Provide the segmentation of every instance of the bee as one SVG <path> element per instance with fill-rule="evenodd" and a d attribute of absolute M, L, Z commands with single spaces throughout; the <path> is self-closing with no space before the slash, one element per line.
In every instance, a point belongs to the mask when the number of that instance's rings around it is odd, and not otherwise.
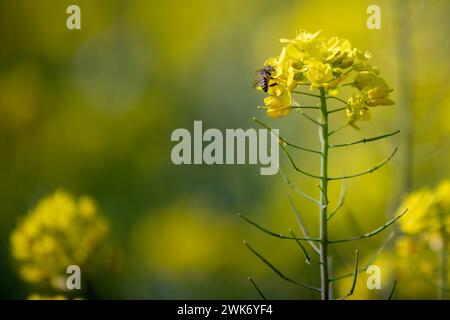
<path fill-rule="evenodd" d="M 277 83 L 273 83 L 269 85 L 269 82 L 272 78 L 273 80 L 272 73 L 274 71 L 274 67 L 269 65 L 270 66 L 265 66 L 261 69 L 257 71 L 258 77 L 254 82 L 253 87 L 255 87 L 259 85 L 263 91 L 267 93 L 269 87 L 277 85 L 275 84 Z"/>

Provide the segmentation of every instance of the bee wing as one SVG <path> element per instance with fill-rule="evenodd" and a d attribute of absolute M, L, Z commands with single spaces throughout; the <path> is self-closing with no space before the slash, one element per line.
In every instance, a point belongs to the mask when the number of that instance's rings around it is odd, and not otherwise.
<path fill-rule="evenodd" d="M 253 80 L 252 87 L 253 89 L 257 87 L 259 85 L 260 81 L 258 80 Z"/>

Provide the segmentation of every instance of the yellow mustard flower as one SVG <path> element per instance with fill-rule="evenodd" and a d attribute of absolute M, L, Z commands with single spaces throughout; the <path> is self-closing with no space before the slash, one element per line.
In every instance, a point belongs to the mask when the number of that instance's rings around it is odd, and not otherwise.
<path fill-rule="evenodd" d="M 363 88 L 367 93 L 367 100 L 366 102 L 368 106 L 391 105 L 396 104 L 392 100 L 388 98 L 391 91 L 392 91 L 382 78 L 376 76 L 372 81 L 367 87 Z"/>
<path fill-rule="evenodd" d="M 303 70 L 306 77 L 311 83 L 311 88 L 327 87 L 328 82 L 333 81 L 333 75 L 332 68 L 330 64 L 324 63 L 317 61 L 311 61 L 304 66 Z"/>
<path fill-rule="evenodd" d="M 341 85 L 352 85 L 359 90 L 348 98 L 347 114 L 347 121 L 355 127 L 355 122 L 359 120 L 366 120 L 370 119 L 369 107 L 395 104 L 388 96 L 392 91 L 383 79 L 378 76 L 379 70 L 368 62 L 372 57 L 372 53 L 354 48 L 349 40 L 336 37 L 322 37 L 321 32 L 311 33 L 301 30 L 294 39 L 280 39 L 283 46 L 279 56 L 267 59 L 264 64 L 265 68 L 258 78 L 260 82 L 259 90 L 267 93 L 271 96 L 266 100 L 266 105 L 272 105 L 277 106 L 268 109 L 267 116 L 275 118 L 279 118 L 289 114 L 290 108 L 284 102 L 289 97 L 286 93 L 303 93 L 294 90 L 301 85 L 309 85 L 310 92 L 322 87 L 328 96 L 337 96 Z M 356 73 L 353 82 L 343 84 L 343 81 Z M 272 97 L 284 97 L 279 100 Z M 266 70 L 270 65 L 270 71 Z"/>
<path fill-rule="evenodd" d="M 296 71 L 292 65 L 292 60 L 288 59 L 286 52 L 286 48 L 283 49 L 279 57 L 272 57 L 266 60 L 264 64 L 265 67 L 270 67 L 273 69 L 268 80 L 268 88 L 267 93 L 271 95 L 278 96 L 282 95 L 288 90 L 293 90 L 297 84 L 295 79 Z M 261 87 L 262 86 L 258 86 L 259 91 L 263 91 Z"/>
<path fill-rule="evenodd" d="M 91 197 L 83 196 L 77 199 L 65 191 L 59 190 L 39 201 L 35 208 L 30 211 L 22 220 L 10 236 L 12 254 L 19 264 L 19 273 L 26 281 L 34 283 L 44 281 L 55 287 L 60 287 L 61 279 L 65 274 L 67 266 L 74 264 L 79 265 L 84 265 L 89 257 L 99 245 L 107 231 L 106 221 L 99 215 L 97 205 Z"/>
<path fill-rule="evenodd" d="M 346 113 L 347 120 L 349 124 L 352 124 L 358 120 L 370 120 L 370 114 L 369 109 L 365 102 L 366 100 L 366 95 L 359 93 L 355 93 L 349 98 L 347 102 Z"/>
<path fill-rule="evenodd" d="M 360 91 L 348 97 L 347 120 L 352 125 L 358 120 L 368 120 L 370 116 L 368 107 L 392 105 L 395 103 L 388 97 L 392 91 L 383 79 L 378 76 L 379 70 L 368 62 L 372 57 L 372 53 L 354 48 L 349 40 L 336 37 L 326 37 L 321 35 L 321 31 L 310 33 L 300 30 L 294 39 L 281 39 L 280 41 L 283 45 L 279 56 L 267 59 L 264 64 L 265 68 L 258 79 L 260 83 L 259 90 L 268 93 L 270 97 L 266 100 L 266 104 L 269 108 L 267 113 L 268 117 L 279 118 L 288 114 L 291 108 L 285 102 L 292 97 L 288 93 L 294 92 L 299 85 L 310 84 L 310 92 L 319 88 L 324 88 L 329 96 L 336 96 L 339 92 L 339 88 L 343 81 L 349 78 L 351 72 L 356 72 L 356 76 L 351 84 Z M 273 97 L 281 97 L 279 100 Z"/>
<path fill-rule="evenodd" d="M 354 59 L 353 68 L 355 71 L 360 72 L 369 72 L 375 74 L 373 75 L 378 75 L 379 73 L 379 69 L 370 64 L 369 61 L 373 56 L 371 52 L 367 51 L 363 52 L 357 49 L 353 49 L 355 50 L 352 53 L 352 58 Z"/>
<path fill-rule="evenodd" d="M 373 107 L 381 105 L 391 105 L 395 104 L 388 96 L 392 90 L 389 87 L 383 79 L 370 72 L 365 71 L 358 73 L 354 80 L 353 86 L 357 87 L 361 91 L 354 94 L 347 100 L 347 121 L 351 124 L 358 120 L 365 120 L 369 119 L 369 107 Z"/>
<path fill-rule="evenodd" d="M 278 118 L 286 116 L 290 112 L 292 108 L 291 102 L 291 95 L 289 91 L 286 91 L 283 95 L 279 96 L 269 96 L 264 99 L 264 103 L 267 108 L 266 112 L 268 117 L 274 118 Z"/>
<path fill-rule="evenodd" d="M 342 72 L 352 66 L 354 62 L 352 58 L 353 53 L 354 49 L 352 47 L 351 43 L 346 39 L 341 39 L 337 37 L 333 37 L 328 40 L 326 47 L 327 47 L 327 52 L 326 61 L 330 63 L 333 66 L 334 70 L 338 70 Z"/>
<path fill-rule="evenodd" d="M 430 246 L 435 248 L 439 247 L 439 239 L 441 227 L 445 227 L 447 232 L 450 232 L 450 199 L 450 180 L 444 180 L 433 190 L 425 188 L 409 195 L 405 200 L 398 211 L 408 207 L 408 216 L 400 221 L 401 230 L 405 233 L 410 235 L 419 234 L 428 242 Z"/>

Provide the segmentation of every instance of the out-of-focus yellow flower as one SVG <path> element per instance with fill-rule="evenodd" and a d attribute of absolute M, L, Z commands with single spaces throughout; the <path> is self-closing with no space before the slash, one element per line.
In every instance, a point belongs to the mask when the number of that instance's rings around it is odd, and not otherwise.
<path fill-rule="evenodd" d="M 421 244 L 418 240 L 411 237 L 401 237 L 396 241 L 395 246 L 395 250 L 398 255 L 402 257 L 407 257 L 418 252 L 420 249 Z"/>
<path fill-rule="evenodd" d="M 433 234 L 438 234 L 440 229 L 444 226 L 449 233 L 450 231 L 450 215 L 449 206 L 450 192 L 450 180 L 446 180 L 441 183 L 433 190 L 425 188 L 409 195 L 405 200 L 399 210 L 399 212 L 405 208 L 408 208 L 408 214 L 405 218 L 400 220 L 400 226 L 402 231 L 407 234 L 415 235 L 420 234 L 424 237 L 426 237 L 436 244 L 436 238 L 431 236 Z"/>
<path fill-rule="evenodd" d="M 417 234 L 421 232 L 426 228 L 427 224 L 427 215 L 433 203 L 433 193 L 427 188 L 422 189 L 409 195 L 405 200 L 398 210 L 398 215 L 406 208 L 408 209 L 408 213 L 401 219 L 399 221 L 401 231 L 407 234 L 413 235 Z"/>
<path fill-rule="evenodd" d="M 286 116 L 291 110 L 292 108 L 291 102 L 292 104 L 291 97 L 289 91 L 286 91 L 283 95 L 279 96 L 269 96 L 264 99 L 265 106 L 267 107 L 267 115 L 272 118 L 278 118 Z"/>
<path fill-rule="evenodd" d="M 61 190 L 59 190 L 49 196 L 43 198 L 24 218 L 10 236 L 12 256 L 19 262 L 20 274 L 26 281 L 34 283 L 44 281 L 60 289 L 61 277 L 65 275 L 67 266 L 74 264 L 82 266 L 97 247 L 107 232 L 107 223 L 98 213 L 97 206 L 92 198 L 83 196 L 78 199 Z"/>
<path fill-rule="evenodd" d="M 295 39 L 280 39 L 281 44 L 282 43 L 290 43 L 294 44 L 300 48 L 298 49 L 304 48 L 299 46 L 304 46 L 308 44 L 313 42 L 319 35 L 322 31 L 321 30 L 313 34 L 306 32 L 308 31 L 303 30 L 299 30 Z"/>
<path fill-rule="evenodd" d="M 435 273 L 435 268 L 434 264 L 430 261 L 425 260 L 421 260 L 418 266 L 418 270 L 421 274 L 422 275 L 430 277 L 434 275 Z"/>
<path fill-rule="evenodd" d="M 20 268 L 20 276 L 27 281 L 32 283 L 36 283 L 44 279 L 46 275 L 47 274 L 40 269 L 42 268 L 26 265 Z"/>
<path fill-rule="evenodd" d="M 431 231 L 429 232 L 424 233 L 423 238 L 427 243 L 430 249 L 437 252 L 441 251 L 443 247 L 443 242 L 444 240 L 441 235 L 439 231 L 440 230 L 433 231 L 429 230 Z M 436 229 L 440 229 L 438 224 Z M 438 221 L 434 221 L 432 222 L 436 222 Z"/>
<path fill-rule="evenodd" d="M 397 265 L 399 272 L 403 277 L 402 281 L 409 281 L 407 276 L 416 278 L 419 277 L 426 278 L 433 277 L 436 273 L 435 267 L 438 262 L 438 258 L 443 252 L 445 241 L 450 241 L 448 235 L 450 232 L 450 213 L 448 209 L 450 194 L 450 180 L 445 180 L 434 189 L 424 188 L 409 195 L 400 207 L 398 213 L 408 207 L 408 213 L 403 218 L 399 220 L 402 236 L 397 240 L 396 247 L 396 253 L 398 258 Z M 415 271 L 407 273 L 403 271 L 409 268 Z"/>

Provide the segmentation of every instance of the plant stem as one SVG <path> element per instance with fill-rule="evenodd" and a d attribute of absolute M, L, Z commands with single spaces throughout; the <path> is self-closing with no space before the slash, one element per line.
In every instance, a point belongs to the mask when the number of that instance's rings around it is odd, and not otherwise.
<path fill-rule="evenodd" d="M 328 216 L 327 209 L 328 204 L 327 201 L 328 177 L 328 151 L 329 147 L 328 140 L 329 135 L 328 128 L 328 114 L 325 89 L 320 87 L 320 93 L 322 121 L 322 126 L 318 129 L 320 130 L 321 150 L 322 155 L 321 159 L 320 180 L 320 188 L 322 192 L 320 194 L 320 252 L 321 296 L 321 300 L 329 300 L 330 296 L 329 290 L 330 286 L 329 272 L 328 267 L 328 231 L 327 220 Z"/>

